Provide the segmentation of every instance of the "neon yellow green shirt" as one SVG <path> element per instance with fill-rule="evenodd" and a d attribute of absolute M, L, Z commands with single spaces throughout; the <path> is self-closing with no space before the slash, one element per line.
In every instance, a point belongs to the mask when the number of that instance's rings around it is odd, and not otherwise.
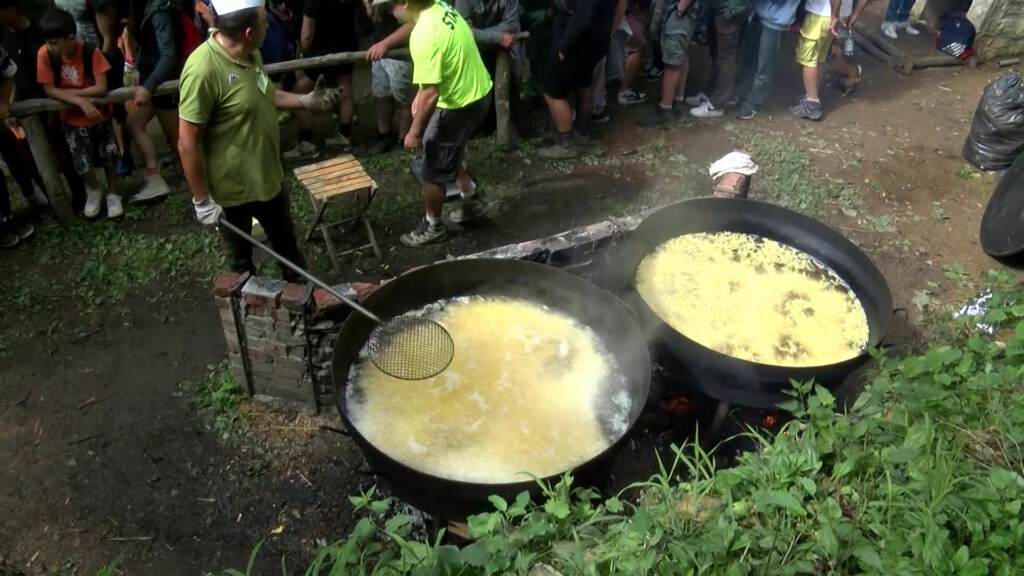
<path fill-rule="evenodd" d="M 409 47 L 413 62 L 413 83 L 419 85 L 437 85 L 439 93 L 437 107 L 448 110 L 462 108 L 486 96 L 492 87 L 491 79 L 484 65 L 470 28 L 464 19 L 455 9 L 440 1 L 436 1 L 431 7 L 421 12 L 410 36 Z"/>

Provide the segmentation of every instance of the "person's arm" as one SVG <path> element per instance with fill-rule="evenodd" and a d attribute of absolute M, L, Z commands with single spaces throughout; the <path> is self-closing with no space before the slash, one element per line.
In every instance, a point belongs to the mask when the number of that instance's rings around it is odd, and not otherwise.
<path fill-rule="evenodd" d="M 275 88 L 274 97 L 275 107 L 281 110 L 306 110 L 314 112 L 324 112 L 334 110 L 337 105 L 340 95 L 339 90 L 327 88 L 325 76 L 320 75 L 317 80 L 312 91 L 301 95 L 281 90 Z"/>
<path fill-rule="evenodd" d="M 162 10 L 153 14 L 150 20 L 156 37 L 159 54 L 156 64 L 151 74 L 146 78 L 141 87 L 151 95 L 161 83 L 170 79 L 178 63 L 177 48 L 173 21 L 171 15 L 167 12 Z"/>
<path fill-rule="evenodd" d="M 438 85 L 426 85 L 420 87 L 413 101 L 411 107 L 414 112 L 414 116 L 411 123 L 410 130 L 421 136 L 425 128 L 436 107 L 439 96 Z"/>
<path fill-rule="evenodd" d="M 407 44 L 413 28 L 413 23 L 405 23 L 394 32 L 379 42 L 371 46 L 367 51 L 367 61 L 376 61 L 384 58 L 391 49 Z"/>
<path fill-rule="evenodd" d="M 308 16 L 303 16 L 300 36 L 299 49 L 302 54 L 307 55 L 311 48 L 316 27 L 316 19 Z"/>
<path fill-rule="evenodd" d="M 0 121 L 6 120 L 9 116 L 10 106 L 13 99 L 15 84 L 15 76 L 18 70 L 16 63 L 4 49 L 0 46 Z"/>
<path fill-rule="evenodd" d="M 579 3 L 579 7 L 573 13 L 569 20 L 565 34 L 560 39 L 557 47 L 559 53 L 562 57 L 570 52 L 584 34 L 593 24 L 593 19 L 596 1 L 590 0 Z"/>
<path fill-rule="evenodd" d="M 858 21 L 863 11 L 870 2 L 872 0 L 856 0 L 854 8 L 848 20 L 847 25 L 848 28 L 852 29 L 857 21 Z"/>
<path fill-rule="evenodd" d="M 209 194 L 205 172 L 205 168 L 200 146 L 205 133 L 206 125 L 194 123 L 179 117 L 178 130 L 178 143 L 177 148 L 182 168 L 192 194 L 194 202 L 198 204 L 206 199 Z"/>
<path fill-rule="evenodd" d="M 618 30 L 626 13 L 627 5 L 627 0 L 618 0 L 618 2 L 611 29 L 611 35 L 614 35 Z"/>
<path fill-rule="evenodd" d="M 102 40 L 102 51 L 107 54 L 112 54 L 118 49 L 117 44 L 121 34 L 121 24 L 116 14 L 114 2 L 110 1 L 105 1 L 94 8 L 94 14 L 97 28 Z"/>
<path fill-rule="evenodd" d="M 300 101 L 301 95 L 278 89 L 275 89 L 274 100 L 275 107 L 280 110 L 297 110 L 304 109 Z"/>

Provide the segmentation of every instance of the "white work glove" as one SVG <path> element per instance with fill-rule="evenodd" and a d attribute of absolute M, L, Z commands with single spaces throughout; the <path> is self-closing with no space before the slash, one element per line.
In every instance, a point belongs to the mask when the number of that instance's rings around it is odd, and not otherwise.
<path fill-rule="evenodd" d="M 299 101 L 303 109 L 314 112 L 324 112 L 333 111 L 338 104 L 341 95 L 337 89 L 328 89 L 326 85 L 326 80 L 324 75 L 320 75 L 317 80 L 315 85 L 313 91 L 300 97 Z"/>
<path fill-rule="evenodd" d="M 202 201 L 196 202 L 193 198 L 193 202 L 197 220 L 202 224 L 207 225 L 217 225 L 223 213 L 223 208 L 215 202 L 208 193 Z"/>

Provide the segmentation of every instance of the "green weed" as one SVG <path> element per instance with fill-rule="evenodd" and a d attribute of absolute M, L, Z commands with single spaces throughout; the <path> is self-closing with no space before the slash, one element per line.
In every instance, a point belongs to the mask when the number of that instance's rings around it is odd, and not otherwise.
<path fill-rule="evenodd" d="M 200 380 L 183 382 L 180 387 L 188 399 L 190 404 L 199 414 L 206 426 L 217 433 L 224 440 L 236 439 L 246 436 L 249 432 L 248 421 L 242 411 L 242 393 L 239 385 L 231 371 L 226 360 L 219 365 L 207 365 L 207 375 Z"/>
<path fill-rule="evenodd" d="M 694 445 L 677 446 L 671 461 L 661 463 L 660 473 L 613 496 L 573 487 L 571 476 L 554 486 L 544 486 L 543 498 L 535 503 L 525 492 L 511 501 L 492 496 L 493 511 L 468 518 L 471 544 L 460 548 L 443 542 L 443 532 L 425 541 L 412 540 L 409 516 L 381 517 L 388 505 L 371 491 L 350 498 L 362 517 L 346 538 L 322 548 L 304 573 L 308 576 L 332 574 L 451 574 L 472 575 L 583 574 L 601 576 L 700 574 L 748 575 L 849 574 L 1019 574 L 1024 568 L 1024 396 L 1024 290 L 1009 283 L 1009 275 L 990 276 L 994 292 L 983 318 L 948 319 L 936 333 L 942 340 L 917 353 L 889 359 L 877 352 L 869 384 L 847 413 L 837 414 L 837 400 L 824 388 L 810 382 L 794 384 L 792 400 L 781 406 L 795 418 L 774 438 L 748 433 L 761 449 L 742 455 L 735 467 L 716 470 L 712 456 Z M 973 325 L 980 321 L 997 328 L 996 337 L 980 334 Z M 252 573 L 253 559 L 246 572 L 226 571 L 225 576 Z"/>

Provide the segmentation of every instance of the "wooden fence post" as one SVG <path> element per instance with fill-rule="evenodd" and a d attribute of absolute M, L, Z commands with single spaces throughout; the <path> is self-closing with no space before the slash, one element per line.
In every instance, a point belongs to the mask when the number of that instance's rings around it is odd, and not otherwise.
<path fill-rule="evenodd" d="M 510 103 L 511 77 L 510 71 L 511 65 L 511 57 L 509 51 L 498 49 L 495 71 L 494 100 L 496 115 L 496 137 L 499 145 L 506 148 L 511 145 L 511 126 Z"/>
<path fill-rule="evenodd" d="M 74 214 L 69 193 L 63 184 L 56 159 L 51 150 L 42 121 L 38 115 L 30 115 L 19 119 L 27 139 L 38 170 L 43 180 L 50 203 L 59 222 L 65 225 L 70 224 L 74 219 Z"/>

